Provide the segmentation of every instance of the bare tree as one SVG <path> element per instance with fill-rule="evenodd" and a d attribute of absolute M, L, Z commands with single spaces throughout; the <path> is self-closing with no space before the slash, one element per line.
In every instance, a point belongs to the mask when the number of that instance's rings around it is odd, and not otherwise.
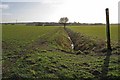
<path fill-rule="evenodd" d="M 66 23 L 67 23 L 69 19 L 66 17 L 62 17 L 61 19 L 60 17 L 59 23 L 63 24 L 64 26 L 65 29 Z"/>

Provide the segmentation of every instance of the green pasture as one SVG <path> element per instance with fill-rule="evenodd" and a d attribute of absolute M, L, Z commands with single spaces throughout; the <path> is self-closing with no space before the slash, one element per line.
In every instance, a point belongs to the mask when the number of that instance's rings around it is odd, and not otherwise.
<path fill-rule="evenodd" d="M 48 79 L 52 79 L 54 78 L 58 80 L 67 80 L 71 79 L 80 80 L 96 80 L 100 77 L 104 61 L 105 55 L 101 53 L 92 53 L 88 52 L 87 54 L 83 53 L 81 53 L 77 55 L 76 54 L 77 51 L 71 50 L 71 42 L 68 38 L 68 34 L 67 33 L 64 29 L 63 27 L 53 26 L 36 26 L 16 25 L 3 25 L 2 30 L 2 46 L 3 50 L 2 57 L 2 63 L 3 79 L 7 80 L 10 78 L 13 80 L 19 79 L 20 80 L 39 79 L 41 80 L 42 78 L 46 80 Z M 95 39 L 105 39 L 105 31 L 104 26 L 100 27 L 101 26 L 67 26 L 67 27 L 76 32 L 80 32 L 81 33 L 86 35 L 84 36 L 93 36 L 90 38 L 93 38 L 98 37 Z M 108 78 L 113 80 L 119 78 L 118 63 L 118 56 L 119 55 L 115 54 L 110 56 L 110 66 L 108 66 L 109 70 L 107 75 L 107 79 Z M 111 27 L 111 36 L 116 35 L 117 27 L 118 26 L 113 26 L 115 27 Z M 84 40 L 81 41 L 86 42 L 87 42 L 89 46 L 88 40 L 83 38 Z M 114 39 L 112 40 L 117 40 L 117 36 L 114 36 Z M 115 50 L 114 54 L 115 52 L 116 54 L 116 48 Z M 93 42 L 89 43 L 92 44 L 92 43 Z M 88 41 L 83 41 L 86 40 Z"/>
<path fill-rule="evenodd" d="M 92 38 L 106 40 L 106 26 L 104 25 L 83 25 L 79 26 L 69 26 L 67 27 L 74 31 L 79 32 L 87 36 L 90 36 Z M 111 34 L 111 40 L 113 41 L 117 41 L 118 43 L 118 25 L 111 25 L 110 28 L 111 32 L 110 30 Z"/>
<path fill-rule="evenodd" d="M 51 32 L 58 27 L 53 27 L 51 26 L 47 27 L 49 26 L 42 27 L 44 26 L 40 27 L 42 26 L 33 26 L 19 25 L 3 25 L 2 30 L 3 35 L 2 36 L 3 41 L 6 40 L 13 40 L 26 41 L 30 41 L 34 40 L 47 33 L 49 33 L 50 30 Z"/>

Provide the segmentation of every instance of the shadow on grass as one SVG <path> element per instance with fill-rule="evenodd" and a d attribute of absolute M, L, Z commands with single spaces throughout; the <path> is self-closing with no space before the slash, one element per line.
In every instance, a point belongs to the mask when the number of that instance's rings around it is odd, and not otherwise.
<path fill-rule="evenodd" d="M 102 71 L 101 75 L 100 80 L 106 80 L 107 79 L 107 75 L 109 70 L 109 63 L 112 50 L 107 50 L 107 53 L 105 58 L 104 61 L 102 68 L 102 69 L 101 73 Z"/>

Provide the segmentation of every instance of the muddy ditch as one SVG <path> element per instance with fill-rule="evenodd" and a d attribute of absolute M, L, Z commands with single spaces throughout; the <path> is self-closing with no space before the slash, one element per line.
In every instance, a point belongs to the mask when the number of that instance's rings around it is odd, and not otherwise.
<path fill-rule="evenodd" d="M 99 40 L 95 40 L 89 37 L 85 36 L 84 36 L 80 33 L 72 31 L 71 29 L 65 28 L 65 30 L 68 34 L 73 44 L 71 44 L 75 47 L 72 49 L 76 52 L 78 53 L 76 54 L 83 53 L 87 54 L 92 53 L 105 53 L 107 51 L 105 41 Z"/>
<path fill-rule="evenodd" d="M 106 53 L 107 51 L 105 41 L 99 40 L 95 40 L 89 37 L 85 36 L 84 36 L 80 33 L 72 31 L 71 29 L 67 28 L 65 28 L 65 29 L 61 27 L 57 29 L 52 32 L 49 32 L 45 34 L 38 39 L 34 41 L 30 44 L 28 44 L 28 45 L 24 47 L 24 49 L 19 52 L 20 55 L 28 53 L 32 53 L 36 52 L 40 53 L 50 51 L 50 52 L 54 51 L 58 51 L 66 53 L 75 54 L 79 54 L 84 53 L 82 54 L 97 53 Z M 115 47 L 113 48 L 115 53 L 117 53 L 117 48 Z"/>

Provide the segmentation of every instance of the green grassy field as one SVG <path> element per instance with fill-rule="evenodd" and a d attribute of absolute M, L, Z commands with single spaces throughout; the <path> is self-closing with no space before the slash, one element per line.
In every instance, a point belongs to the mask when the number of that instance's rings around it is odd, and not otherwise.
<path fill-rule="evenodd" d="M 103 53 L 101 52 L 98 53 L 93 50 L 100 50 L 98 49 L 104 46 L 98 46 L 102 44 L 100 43 L 96 43 L 96 41 L 92 41 L 88 38 L 87 37 L 86 38 L 87 34 L 84 36 L 78 35 L 80 34 L 75 32 L 85 33 L 85 32 L 84 28 L 80 27 L 70 27 L 70 29 L 74 31 L 73 32 L 68 30 L 68 33 L 63 27 L 53 26 L 55 27 L 49 26 L 35 26 L 15 25 L 3 25 L 2 29 L 3 33 L 2 38 L 3 58 L 2 63 L 3 61 L 3 80 L 6 78 L 18 79 L 18 80 L 39 78 L 40 79 L 52 79 L 54 78 L 60 80 L 73 79 L 80 80 L 96 80 L 101 77 L 102 72 L 104 69 L 103 67 L 106 60 L 103 60 L 107 57 L 105 56 L 106 52 Z M 115 47 L 114 46 L 115 50 L 113 52 L 111 56 L 107 56 L 111 59 L 107 62 L 109 62 L 109 66 L 107 67 L 109 70 L 106 78 L 109 80 L 110 79 L 114 80 L 115 79 L 119 78 L 119 74 L 118 67 L 119 69 L 118 60 L 117 48 Z M 69 31 L 71 35 L 71 39 L 75 41 L 78 44 L 77 49 L 81 48 L 81 52 L 78 50 L 72 50 L 71 45 L 71 40 L 70 41 L 68 37 L 69 35 Z M 90 30 L 91 28 L 86 27 L 88 31 L 88 29 L 89 29 L 88 36 L 92 36 L 93 35 L 89 35 L 90 34 Z M 78 42 L 82 40 L 82 43 Z M 89 46 L 90 47 L 92 48 L 90 50 Z M 97 30 L 96 33 L 97 31 L 99 35 L 99 33 Z M 79 51 L 79 54 L 75 54 L 78 53 Z M 103 32 L 103 27 L 102 30 Z"/>
<path fill-rule="evenodd" d="M 94 38 L 106 40 L 106 26 L 104 25 L 85 25 L 81 26 L 69 26 L 71 27 L 67 26 L 74 31 L 79 32 L 83 34 L 91 37 Z M 111 40 L 113 41 L 117 41 L 118 43 L 118 25 L 112 25 L 110 26 L 111 34 Z"/>
<path fill-rule="evenodd" d="M 38 26 L 34 27 L 32 26 L 18 25 L 6 25 L 4 26 L 3 24 L 3 30 L 2 28 L 3 34 L 3 40 L 8 40 L 12 39 L 10 40 L 16 39 L 14 40 L 24 41 L 22 40 L 27 41 L 29 41 L 34 40 L 47 33 L 50 31 L 52 32 L 55 28 L 56 30 L 56 27 L 42 27 Z"/>

